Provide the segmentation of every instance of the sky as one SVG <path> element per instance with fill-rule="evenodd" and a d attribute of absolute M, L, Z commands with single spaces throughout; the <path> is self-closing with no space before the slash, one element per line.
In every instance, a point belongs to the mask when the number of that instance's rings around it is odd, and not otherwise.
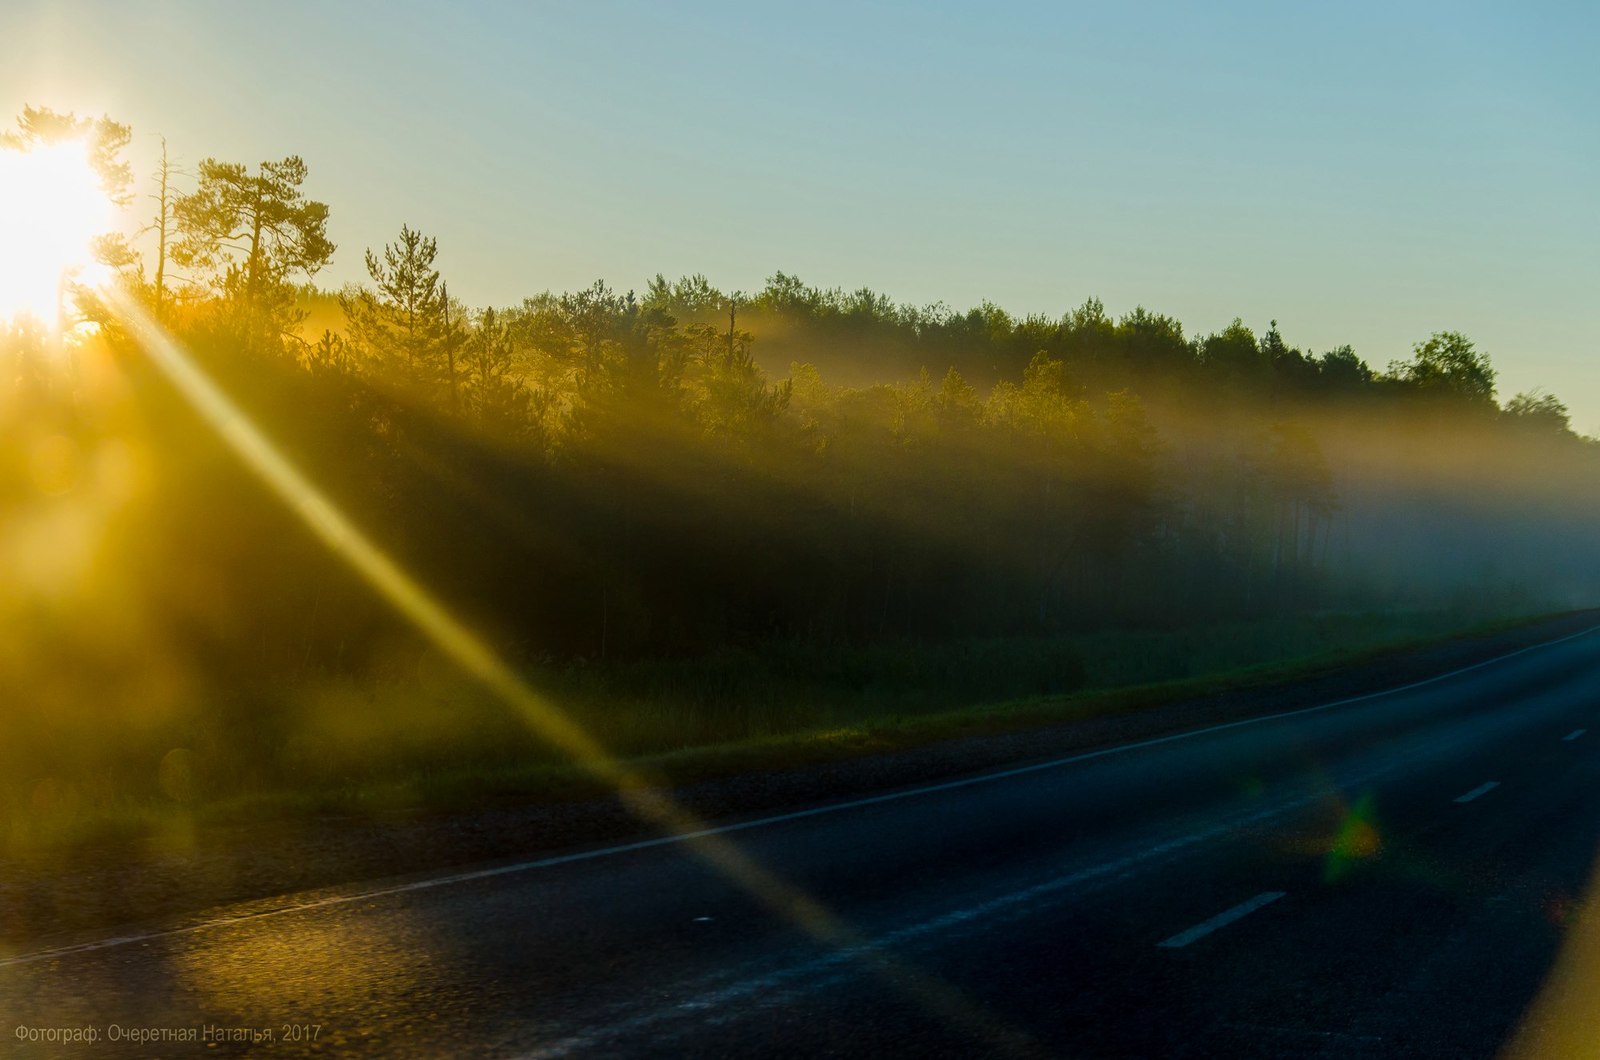
<path fill-rule="evenodd" d="M 362 251 L 395 240 L 402 222 L 436 237 L 451 293 L 479 305 L 606 280 L 619 289 L 642 288 L 650 276 L 701 273 L 722 289 L 754 291 L 779 269 L 822 287 L 871 287 L 906 302 L 966 308 L 988 298 L 1014 312 L 1057 315 L 1095 295 L 1116 315 L 1143 304 L 1206 334 L 1239 317 L 1259 332 L 1276 318 L 1289 342 L 1318 352 L 1346 343 L 1380 369 L 1438 329 L 1465 331 L 1500 368 L 1502 397 L 1540 386 L 1569 403 L 1577 429 L 1600 435 L 1600 361 L 1590 321 L 1600 286 L 1600 4 L 971 3 L 626 3 L 86 2 L 10 0 L 0 10 L 0 114 L 27 104 L 110 116 L 135 128 L 134 164 L 147 181 L 160 135 L 189 170 L 205 157 L 252 163 L 298 153 L 311 167 L 306 193 L 330 204 L 335 263 L 316 278 L 329 287 L 363 279 Z"/>

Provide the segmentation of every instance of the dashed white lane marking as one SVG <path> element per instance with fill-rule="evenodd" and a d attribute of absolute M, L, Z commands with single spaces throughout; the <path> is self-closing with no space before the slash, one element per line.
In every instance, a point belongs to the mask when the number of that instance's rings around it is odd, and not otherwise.
<path fill-rule="evenodd" d="M 1314 789 L 1253 813 L 1226 818 L 1209 828 L 1174 837 L 1116 859 L 1089 866 L 1068 875 L 899 928 L 859 945 L 832 950 L 817 958 L 753 974 L 717 975 L 704 985 L 684 989 L 689 998 L 663 1007 L 651 1008 L 550 1041 L 525 1056 L 521 1060 L 552 1060 L 575 1053 L 594 1053 L 603 1046 L 648 1030 L 658 1045 L 671 1039 L 671 1032 L 661 1026 L 689 1016 L 702 1025 L 714 1010 L 748 1011 L 751 1004 L 773 1009 L 848 980 L 851 962 L 875 956 L 1004 920 L 1030 915 L 1037 905 L 1070 893 L 1105 887 L 1208 841 L 1241 834 L 1254 825 L 1272 821 L 1326 798 L 1326 788 L 1320 783 Z M 1341 790 L 1352 790 L 1403 769 L 1409 758 L 1402 757 L 1390 764 L 1340 776 L 1335 782 Z"/>
<path fill-rule="evenodd" d="M 1588 731 L 1584 728 L 1580 728 L 1575 730 L 1563 737 L 1563 742 L 1571 742 L 1583 736 Z"/>
<path fill-rule="evenodd" d="M 1179 948 L 1184 947 L 1236 921 L 1285 896 L 1286 892 L 1270 891 L 1258 895 L 1211 918 L 1157 944 L 1163 948 Z"/>
<path fill-rule="evenodd" d="M 689 843 L 708 836 L 722 835 L 985 784 L 1213 734 L 1326 711 L 1426 687 L 1539 650 L 1600 632 L 1599 624 L 1574 633 L 1512 651 L 1447 672 L 1386 689 L 1311 706 L 1233 721 L 1066 756 L 1048 761 L 948 781 L 692 831 L 477 870 L 452 873 L 309 900 L 291 900 L 280 906 L 256 911 L 218 915 L 193 923 L 105 938 L 67 946 L 0 957 L 0 968 L 142 943 L 265 919 L 529 872 L 665 846 Z"/>
<path fill-rule="evenodd" d="M 1454 799 L 1455 803 L 1468 803 L 1478 798 L 1499 786 L 1499 781 L 1489 781 Z"/>

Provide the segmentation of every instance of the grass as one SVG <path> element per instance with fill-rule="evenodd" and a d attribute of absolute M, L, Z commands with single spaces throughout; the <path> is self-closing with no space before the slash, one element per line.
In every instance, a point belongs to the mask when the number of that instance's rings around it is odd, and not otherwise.
<path fill-rule="evenodd" d="M 784 643 L 696 659 L 545 671 L 545 693 L 639 773 L 662 785 L 681 785 L 741 774 L 801 767 L 976 735 L 1000 733 L 1130 712 L 1222 691 L 1311 676 L 1393 651 L 1527 623 L 1533 616 L 1487 621 L 1444 611 L 1376 615 L 1337 614 L 1162 631 L 1102 632 L 1062 638 L 1022 638 L 951 645 L 896 645 L 838 650 Z M 119 733 L 105 762 L 81 755 L 76 770 L 60 770 L 13 792 L 4 849 L 14 856 L 82 843 L 152 836 L 180 850 L 198 825 L 291 820 L 317 816 L 459 811 L 488 803 L 584 799 L 605 793 L 600 781 L 540 744 L 516 717 L 448 673 L 425 670 L 408 680 L 367 686 L 338 682 L 259 695 L 142 732 Z"/>
<path fill-rule="evenodd" d="M 1159 632 L 1101 633 L 1076 638 L 992 642 L 955 649 L 955 662 L 932 647 L 902 646 L 823 656 L 789 645 L 674 664 L 640 664 L 607 673 L 569 672 L 552 681 L 551 696 L 640 773 L 664 785 L 679 785 L 751 772 L 800 767 L 975 735 L 994 734 L 1130 712 L 1227 690 L 1307 677 L 1396 651 L 1523 624 L 1529 617 L 1473 622 L 1439 612 L 1384 615 L 1338 615 Z M 465 761 L 434 761 L 409 770 L 385 771 L 369 760 L 367 776 L 292 792 L 275 791 L 217 803 L 213 812 L 249 814 L 288 801 L 317 812 L 356 813 L 388 808 L 462 809 L 489 799 L 572 799 L 604 794 L 603 786 L 584 769 L 505 734 L 494 752 L 475 742 L 458 751 Z M 1003 698 L 983 696 L 984 681 L 1011 693 Z"/>

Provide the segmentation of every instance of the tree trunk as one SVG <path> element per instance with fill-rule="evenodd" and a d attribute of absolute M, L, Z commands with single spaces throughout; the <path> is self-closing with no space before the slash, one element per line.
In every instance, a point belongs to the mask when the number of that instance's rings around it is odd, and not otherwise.
<path fill-rule="evenodd" d="M 163 136 L 161 158 L 158 169 L 159 183 L 157 228 L 158 242 L 154 287 L 155 300 L 154 309 L 156 320 L 160 322 L 164 320 L 165 274 L 170 234 L 170 169 L 166 141 Z"/>

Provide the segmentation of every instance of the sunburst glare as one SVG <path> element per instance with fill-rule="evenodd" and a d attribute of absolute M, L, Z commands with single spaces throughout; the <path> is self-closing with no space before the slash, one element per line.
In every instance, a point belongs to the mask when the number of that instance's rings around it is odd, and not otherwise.
<path fill-rule="evenodd" d="M 71 283 L 94 282 L 100 269 L 93 260 L 92 241 L 112 226 L 112 205 L 90 160 L 88 144 L 81 139 L 35 145 L 26 151 L 0 150 L 0 318 L 32 317 L 51 326 L 59 326 Z"/>

